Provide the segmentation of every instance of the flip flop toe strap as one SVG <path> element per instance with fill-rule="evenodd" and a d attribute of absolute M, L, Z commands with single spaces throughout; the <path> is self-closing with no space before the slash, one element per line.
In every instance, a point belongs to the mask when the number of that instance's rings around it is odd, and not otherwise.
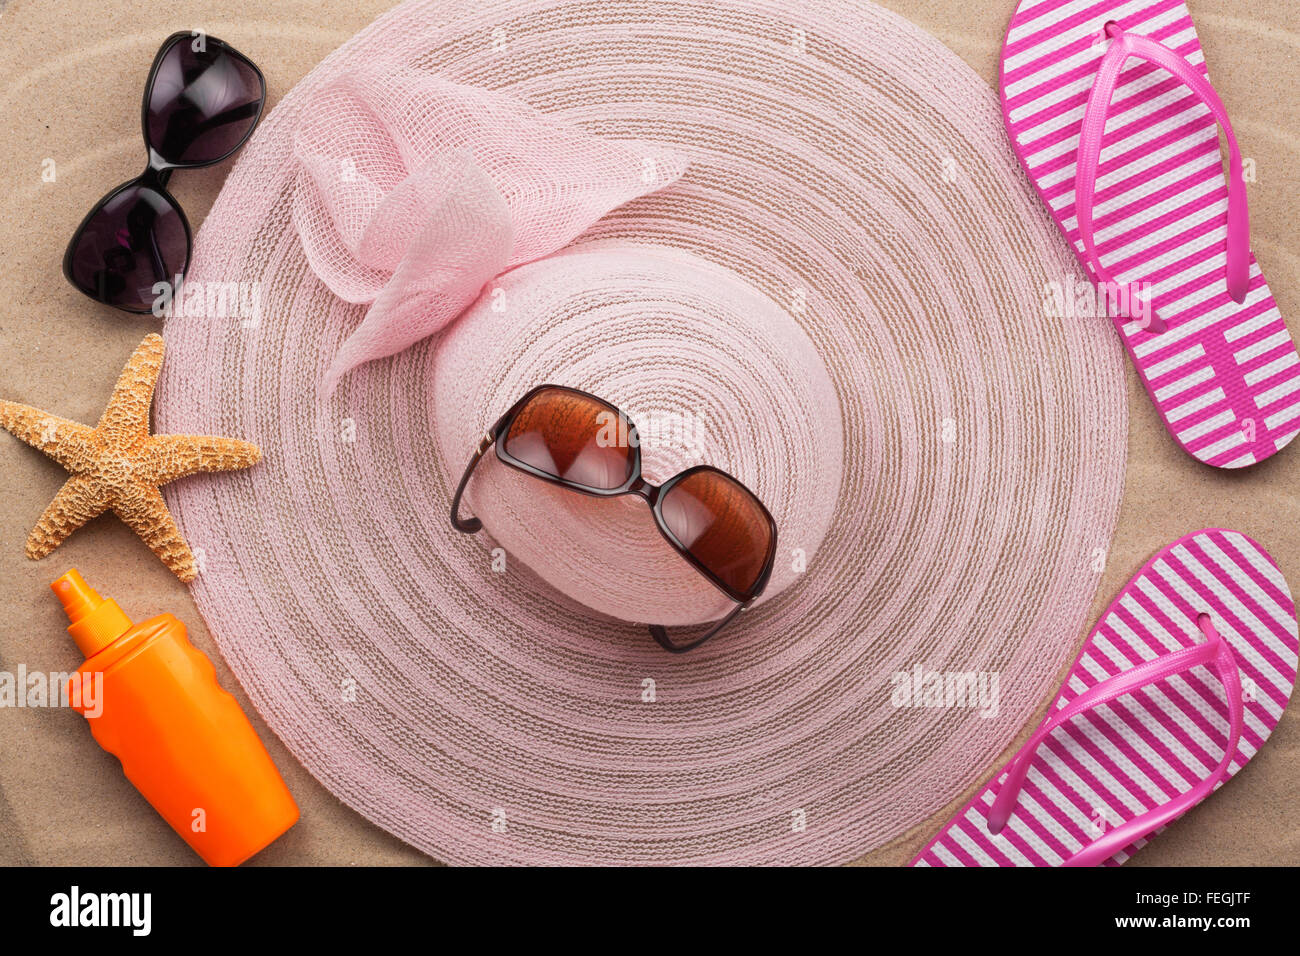
<path fill-rule="evenodd" d="M 1229 733 L 1222 760 L 1216 770 L 1185 793 L 1110 830 L 1065 861 L 1065 866 L 1092 866 L 1103 862 L 1135 841 L 1158 829 L 1188 810 L 1211 792 L 1223 778 L 1237 752 L 1243 723 L 1243 702 L 1238 668 L 1229 646 L 1219 635 L 1208 614 L 1200 614 L 1198 624 L 1207 639 L 1206 643 L 1155 658 L 1098 684 L 1081 694 L 1046 720 L 1030 738 L 1010 766 L 988 815 L 988 831 L 995 835 L 1003 829 L 1016 808 L 1020 792 L 1039 746 L 1057 728 L 1079 715 L 1145 686 L 1151 685 L 1200 665 L 1212 666 L 1224 686 L 1229 714 Z"/>
<path fill-rule="evenodd" d="M 1094 238 L 1093 206 L 1103 137 L 1108 114 L 1122 68 L 1130 56 L 1142 59 L 1163 68 L 1187 86 L 1210 111 L 1224 131 L 1229 149 L 1229 190 L 1226 262 L 1226 283 L 1230 298 L 1239 303 L 1243 302 L 1248 291 L 1250 266 L 1249 216 L 1241 153 L 1224 104 L 1199 69 L 1171 48 L 1145 36 L 1126 32 L 1114 24 L 1107 27 L 1111 45 L 1102 58 L 1086 104 L 1078 151 L 1075 186 L 1075 210 L 1079 235 L 1098 284 L 1118 285 L 1100 261 Z"/>

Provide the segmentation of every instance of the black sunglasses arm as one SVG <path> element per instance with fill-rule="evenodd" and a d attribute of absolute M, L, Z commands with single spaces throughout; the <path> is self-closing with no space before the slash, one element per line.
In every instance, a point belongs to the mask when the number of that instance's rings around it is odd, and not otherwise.
<path fill-rule="evenodd" d="M 458 530 L 464 533 L 471 534 L 477 533 L 482 527 L 482 522 L 476 517 L 460 517 L 459 510 L 462 497 L 472 475 L 481 459 L 488 449 L 494 444 L 496 428 L 491 432 L 485 435 L 467 466 L 459 483 L 451 504 L 451 523 Z"/>
<path fill-rule="evenodd" d="M 729 614 L 716 623 L 702 636 L 695 640 L 685 644 L 675 644 L 670 640 L 664 627 L 657 625 L 649 625 L 649 631 L 657 643 L 666 650 L 673 653 L 683 653 L 697 648 L 718 633 L 736 617 L 749 606 L 749 602 L 742 604 L 737 604 Z"/>

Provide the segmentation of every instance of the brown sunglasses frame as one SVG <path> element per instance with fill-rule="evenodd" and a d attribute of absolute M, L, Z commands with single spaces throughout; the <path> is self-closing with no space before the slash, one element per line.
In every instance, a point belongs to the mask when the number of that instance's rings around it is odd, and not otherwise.
<path fill-rule="evenodd" d="M 708 465 L 695 466 L 679 473 L 659 486 L 644 480 L 638 433 L 633 422 L 615 406 L 597 396 L 569 386 L 542 384 L 532 389 L 517 401 L 487 432 L 467 465 L 453 497 L 450 516 L 453 527 L 464 533 L 473 534 L 482 529 L 482 522 L 476 517 L 461 517 L 459 513 L 462 497 L 479 462 L 489 448 L 494 448 L 497 458 L 504 464 L 552 484 L 593 497 L 609 498 L 632 494 L 644 498 L 651 509 L 657 528 L 670 545 L 711 583 L 738 605 L 700 637 L 684 644 L 673 643 L 661 625 L 648 625 L 651 635 L 664 649 L 674 653 L 682 653 L 698 647 L 717 634 L 761 595 L 769 582 L 775 561 L 777 534 L 776 524 L 770 513 L 756 495 L 751 494 L 769 525 L 770 543 L 763 567 L 753 585 L 746 592 L 736 592 L 694 557 L 668 527 L 662 513 L 661 502 L 674 485 L 691 475 L 706 471 L 717 473 L 744 488 L 743 483 L 726 472 Z M 611 489 L 599 489 L 566 480 L 547 473 L 513 457 L 506 449 L 506 437 L 516 416 L 539 392 L 552 389 L 569 392 L 603 405 L 627 423 L 628 438 L 635 455 L 630 475 L 622 485 Z"/>

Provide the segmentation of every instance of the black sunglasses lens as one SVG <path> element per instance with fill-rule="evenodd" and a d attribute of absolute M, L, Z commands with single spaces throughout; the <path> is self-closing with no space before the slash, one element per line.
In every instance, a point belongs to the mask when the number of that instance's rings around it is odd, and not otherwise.
<path fill-rule="evenodd" d="M 160 295 L 154 290 L 157 282 L 174 282 L 174 276 L 185 273 L 189 257 L 189 237 L 182 214 L 171 198 L 155 189 L 131 183 L 114 192 L 88 217 L 71 241 L 65 259 L 65 270 L 70 281 L 83 293 L 103 303 L 134 312 L 149 312 Z"/>
<path fill-rule="evenodd" d="M 180 165 L 212 163 L 226 157 L 241 144 L 259 118 L 265 85 L 252 62 L 231 47 L 211 37 L 181 37 L 168 48 L 157 65 L 146 105 L 146 133 L 149 146 L 168 163 Z"/>

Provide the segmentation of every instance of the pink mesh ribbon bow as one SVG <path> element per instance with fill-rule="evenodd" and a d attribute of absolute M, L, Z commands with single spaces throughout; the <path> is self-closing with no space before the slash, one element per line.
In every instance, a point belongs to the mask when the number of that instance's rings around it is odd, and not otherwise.
<path fill-rule="evenodd" d="M 446 327 L 475 300 L 489 281 L 507 270 L 561 249 L 613 208 L 671 184 L 686 170 L 685 158 L 663 147 L 639 141 L 603 139 L 550 118 L 508 95 L 455 83 L 426 73 L 378 67 L 338 79 L 319 89 L 304 109 L 293 138 L 297 170 L 292 217 L 311 269 L 340 299 L 370 306 L 363 320 L 336 353 L 324 383 L 327 394 L 347 372 L 368 361 L 393 354 Z"/>

